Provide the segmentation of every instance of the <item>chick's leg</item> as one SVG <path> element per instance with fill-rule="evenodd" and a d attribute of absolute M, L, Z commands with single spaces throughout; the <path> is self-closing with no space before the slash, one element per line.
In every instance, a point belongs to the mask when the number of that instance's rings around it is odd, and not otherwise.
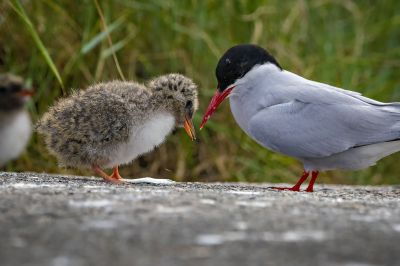
<path fill-rule="evenodd" d="M 105 181 L 113 183 L 121 183 L 121 178 L 118 172 L 118 167 L 114 167 L 113 174 L 109 176 L 98 166 L 94 165 L 95 166 L 92 166 L 93 171 L 102 177 Z M 116 175 L 116 177 L 113 176 Z"/>
<path fill-rule="evenodd" d="M 119 173 L 118 166 L 115 166 L 113 169 L 113 173 L 110 177 L 118 180 L 122 180 L 122 178 Z"/>

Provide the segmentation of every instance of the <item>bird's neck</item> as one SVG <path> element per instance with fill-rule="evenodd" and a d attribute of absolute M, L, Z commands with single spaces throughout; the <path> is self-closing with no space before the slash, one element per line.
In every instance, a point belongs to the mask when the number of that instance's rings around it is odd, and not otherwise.
<path fill-rule="evenodd" d="M 170 100 L 168 99 L 169 95 L 164 94 L 161 92 L 155 92 L 157 93 L 153 93 L 149 100 L 149 109 L 154 111 L 157 112 L 166 112 L 173 113 L 173 107 Z"/>
<path fill-rule="evenodd" d="M 257 66 L 250 71 L 242 78 L 235 82 L 235 87 L 229 98 L 232 113 L 236 121 L 244 131 L 248 132 L 248 122 L 259 110 L 274 104 L 276 100 L 270 92 L 270 89 L 276 86 L 268 80 L 273 80 L 272 77 L 282 71 L 274 65 L 269 63 L 259 66 Z"/>
<path fill-rule="evenodd" d="M 0 110 L 0 128 L 3 126 L 1 125 L 5 126 L 9 124 L 10 123 L 20 115 L 25 112 L 24 108 L 18 108 L 20 109 L 12 110 L 8 110 L 6 111 Z"/>
<path fill-rule="evenodd" d="M 1 98 L 0 96 L 0 113 L 11 113 L 15 112 L 17 113 L 23 111 L 25 103 L 26 102 L 22 99 L 15 97 L 6 98 L 8 97 Z"/>
<path fill-rule="evenodd" d="M 145 108 L 143 108 L 144 112 L 142 114 L 141 118 L 138 118 L 141 120 L 146 121 L 149 119 L 153 119 L 151 118 L 165 115 L 167 116 L 171 116 L 175 117 L 172 107 L 168 105 L 166 101 L 159 95 L 153 93 L 148 99 L 147 99 Z M 138 119 L 137 115 L 134 120 Z"/>

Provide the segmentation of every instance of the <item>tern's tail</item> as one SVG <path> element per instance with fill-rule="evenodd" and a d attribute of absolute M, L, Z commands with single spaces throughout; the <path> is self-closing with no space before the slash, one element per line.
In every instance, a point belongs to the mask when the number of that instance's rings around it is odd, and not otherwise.
<path fill-rule="evenodd" d="M 354 158 L 348 160 L 354 160 L 354 164 L 349 168 L 356 169 L 362 169 L 376 164 L 377 161 L 392 154 L 400 151 L 400 140 L 395 140 L 397 141 L 392 141 L 373 144 L 360 147 L 349 150 L 348 155 L 347 153 L 348 158 Z"/>
<path fill-rule="evenodd" d="M 304 160 L 304 165 L 306 169 L 330 170 L 337 169 L 343 169 L 352 170 L 363 169 L 371 166 L 376 164 L 376 162 L 383 158 L 392 154 L 400 151 L 400 139 L 395 141 L 383 142 L 358 147 L 350 149 L 340 153 L 332 155 L 328 157 L 319 158 L 315 158 Z"/>

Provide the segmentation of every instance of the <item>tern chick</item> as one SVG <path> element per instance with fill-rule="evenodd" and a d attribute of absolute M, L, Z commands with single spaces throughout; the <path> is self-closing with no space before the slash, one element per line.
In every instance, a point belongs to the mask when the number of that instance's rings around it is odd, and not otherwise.
<path fill-rule="evenodd" d="M 44 114 L 37 126 L 38 132 L 44 135 L 46 144 L 51 153 L 57 157 L 61 166 L 81 168 L 91 168 L 105 180 L 113 182 L 119 182 L 121 178 L 118 171 L 118 166 L 129 163 L 139 156 L 152 150 L 163 142 L 167 136 L 177 127 L 184 127 L 189 136 L 194 140 L 195 132 L 192 122 L 192 117 L 198 106 L 197 87 L 189 78 L 179 74 L 168 74 L 151 80 L 146 86 L 135 82 L 115 81 L 100 83 L 89 87 L 85 90 L 76 91 L 69 97 L 60 100 Z M 100 168 L 113 168 L 113 174 L 108 175 Z"/>
<path fill-rule="evenodd" d="M 6 74 L 0 74 L 0 167 L 4 166 L 8 161 L 18 157 L 24 150 L 31 136 L 31 121 L 29 115 L 24 109 L 25 103 L 31 94 L 31 92 L 25 88 L 23 80 L 19 77 L 8 73 Z"/>
<path fill-rule="evenodd" d="M 243 130 L 259 144 L 272 150 L 298 159 L 303 162 L 305 171 L 295 186 L 288 188 L 276 188 L 299 191 L 302 184 L 312 171 L 311 181 L 305 191 L 312 192 L 314 183 L 320 171 L 338 169 L 347 169 L 352 170 L 365 168 L 375 164 L 379 160 L 400 150 L 400 103 L 382 103 L 363 96 L 361 94 L 303 78 L 282 68 L 274 57 L 261 47 L 254 45 L 238 45 L 229 49 L 219 60 L 216 70 L 216 74 L 218 81 L 218 88 L 210 103 L 202 121 L 201 128 L 224 99 L 229 96 L 231 110 L 236 121 Z"/>

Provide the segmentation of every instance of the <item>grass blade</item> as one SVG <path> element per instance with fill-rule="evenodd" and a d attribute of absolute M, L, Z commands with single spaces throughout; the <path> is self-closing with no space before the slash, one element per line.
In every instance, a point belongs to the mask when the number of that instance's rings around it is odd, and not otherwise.
<path fill-rule="evenodd" d="M 21 4 L 18 0 L 10 0 L 10 4 L 11 6 L 18 15 L 20 17 L 27 27 L 28 31 L 33 39 L 36 46 L 39 50 L 53 73 L 58 81 L 62 89 L 63 94 L 65 95 L 65 92 L 63 82 L 61 77 L 55 65 L 48 52 L 48 51 L 41 40 L 32 23 L 26 13 Z"/>
<path fill-rule="evenodd" d="M 99 44 L 100 44 L 102 40 L 103 40 L 112 32 L 120 26 L 121 26 L 124 20 L 125 19 L 118 19 L 112 23 L 106 28 L 108 29 L 101 32 L 94 37 L 82 47 L 81 52 L 81 54 L 86 54 L 89 52 Z"/>
<path fill-rule="evenodd" d="M 104 31 L 105 32 L 106 32 L 108 42 L 110 47 L 114 46 L 112 41 L 111 36 L 108 32 L 107 27 L 108 29 L 107 24 L 105 20 L 104 15 L 99 4 L 98 0 L 93 0 L 95 4 L 97 10 L 101 21 L 103 25 Z M 112 55 L 117 69 L 119 74 L 122 79 L 122 80 L 126 80 L 122 71 L 117 57 L 115 53 L 116 52 L 112 52 Z"/>
<path fill-rule="evenodd" d="M 136 36 L 136 32 L 132 32 L 131 34 L 124 39 L 114 44 L 110 47 L 101 52 L 101 56 L 102 58 L 106 58 L 111 55 L 112 55 L 118 51 L 126 46 L 129 42 L 131 40 Z"/>

